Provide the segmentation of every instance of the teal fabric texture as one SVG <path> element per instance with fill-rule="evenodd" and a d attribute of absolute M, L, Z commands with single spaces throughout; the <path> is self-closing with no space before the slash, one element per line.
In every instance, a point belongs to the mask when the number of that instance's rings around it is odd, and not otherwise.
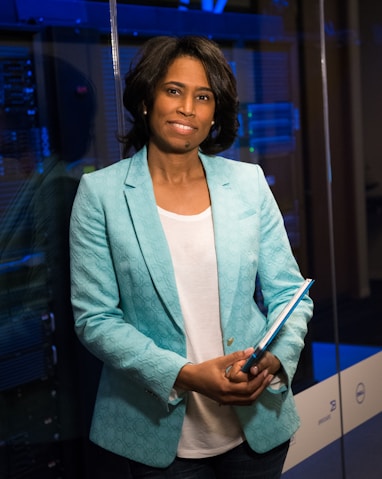
<path fill-rule="evenodd" d="M 170 254 L 157 210 L 147 159 L 147 152 L 144 148 L 132 157 L 82 177 L 72 211 L 70 236 L 72 297 L 76 333 L 84 345 L 104 363 L 93 416 L 90 438 L 101 447 L 139 462 L 158 467 L 168 466 L 175 457 L 186 407 L 187 394 L 171 400 L 171 391 L 180 369 L 188 362 L 183 321 Z M 255 345 L 303 281 L 290 246 L 280 211 L 260 167 L 219 157 L 200 154 L 210 192 L 218 271 L 221 325 L 225 352 L 229 353 Z M 265 452 L 289 439 L 300 425 L 290 386 L 296 369 L 313 309 L 312 299 L 307 295 L 289 319 L 270 349 L 280 359 L 288 384 L 277 393 L 268 388 L 252 406 L 235 407 L 249 445 L 257 452 Z M 255 279 L 258 274 L 268 315 L 263 315 L 253 299 Z"/>

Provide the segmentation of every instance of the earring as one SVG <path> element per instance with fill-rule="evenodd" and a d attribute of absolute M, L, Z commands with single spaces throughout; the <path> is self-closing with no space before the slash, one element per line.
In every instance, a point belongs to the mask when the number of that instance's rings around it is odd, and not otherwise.
<path fill-rule="evenodd" d="M 147 111 L 146 108 L 143 112 L 144 115 L 147 115 Z"/>
<path fill-rule="evenodd" d="M 215 123 L 215 121 L 213 119 L 211 122 L 212 127 Z"/>

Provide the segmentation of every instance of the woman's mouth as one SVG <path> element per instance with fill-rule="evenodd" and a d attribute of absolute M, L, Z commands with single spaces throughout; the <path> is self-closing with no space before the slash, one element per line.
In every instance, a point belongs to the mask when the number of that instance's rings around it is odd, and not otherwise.
<path fill-rule="evenodd" d="M 182 133 L 188 133 L 193 132 L 196 128 L 190 125 L 182 123 L 174 122 L 169 122 L 170 125 L 176 130 Z"/>

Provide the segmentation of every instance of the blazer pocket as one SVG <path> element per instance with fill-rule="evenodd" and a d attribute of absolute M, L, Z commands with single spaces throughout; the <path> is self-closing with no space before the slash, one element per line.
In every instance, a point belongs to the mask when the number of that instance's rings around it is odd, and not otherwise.
<path fill-rule="evenodd" d="M 257 214 L 257 211 L 254 209 L 249 209 L 240 213 L 238 217 L 238 220 L 241 221 L 246 219 Z"/>

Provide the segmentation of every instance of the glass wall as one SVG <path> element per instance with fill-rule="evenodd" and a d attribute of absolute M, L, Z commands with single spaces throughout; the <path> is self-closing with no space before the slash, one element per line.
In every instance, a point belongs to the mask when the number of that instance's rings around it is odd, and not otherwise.
<path fill-rule="evenodd" d="M 291 244 L 304 276 L 317 280 L 310 292 L 316 307 L 293 386 L 302 421 L 301 428 L 293 439 L 284 472 L 285 479 L 301 477 L 381 477 L 382 467 L 379 455 L 382 392 L 376 379 L 381 368 L 382 337 L 380 332 L 382 263 L 382 176 L 379 91 L 382 73 L 382 7 L 370 0 L 335 1 L 263 0 L 123 2 L 3 0 L 0 22 L 0 478 L 92 478 L 93 447 L 87 438 L 101 364 L 80 345 L 74 334 L 69 292 L 68 225 L 72 203 L 81 175 L 116 162 L 122 157 L 117 135 L 125 128 L 126 120 L 121 101 L 124 75 L 139 46 L 148 38 L 160 34 L 206 34 L 220 44 L 237 77 L 240 101 L 240 130 L 234 146 L 223 154 L 234 160 L 260 164 L 281 208 Z"/>

